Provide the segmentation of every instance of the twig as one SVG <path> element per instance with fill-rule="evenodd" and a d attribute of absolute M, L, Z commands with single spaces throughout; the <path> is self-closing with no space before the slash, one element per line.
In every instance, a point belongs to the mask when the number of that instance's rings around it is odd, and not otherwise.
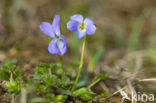
<path fill-rule="evenodd" d="M 21 94 L 20 103 L 26 103 L 27 97 L 27 93 L 26 88 L 23 87 L 21 90 Z"/>
<path fill-rule="evenodd" d="M 131 90 L 131 95 L 133 95 L 133 92 L 136 96 L 138 94 L 136 92 L 132 85 L 130 80 L 127 80 L 127 82 L 130 92 Z M 131 103 L 137 103 L 137 101 L 130 100 L 133 102 Z"/>
<path fill-rule="evenodd" d="M 148 79 L 143 79 L 139 80 L 139 82 L 143 82 L 152 81 L 156 81 L 156 78 L 146 78 Z"/>

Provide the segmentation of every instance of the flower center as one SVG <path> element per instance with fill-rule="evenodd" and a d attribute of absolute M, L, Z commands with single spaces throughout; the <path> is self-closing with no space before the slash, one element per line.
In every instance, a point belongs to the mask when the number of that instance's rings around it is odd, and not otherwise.
<path fill-rule="evenodd" d="M 85 24 L 82 22 L 79 27 L 80 30 L 84 30 L 85 28 Z"/>
<path fill-rule="evenodd" d="M 55 37 L 57 41 L 60 41 L 62 39 L 60 37 L 56 35 L 56 37 Z"/>

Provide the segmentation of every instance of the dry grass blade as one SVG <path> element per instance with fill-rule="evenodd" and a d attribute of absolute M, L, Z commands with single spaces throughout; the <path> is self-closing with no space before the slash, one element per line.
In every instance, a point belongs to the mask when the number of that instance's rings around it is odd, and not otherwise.
<path fill-rule="evenodd" d="M 138 81 L 140 82 L 145 82 L 152 81 L 156 81 L 156 78 L 148 78 L 146 79 L 142 79 Z"/>
<path fill-rule="evenodd" d="M 133 86 L 132 85 L 130 80 L 127 80 L 127 83 L 130 90 L 132 96 L 134 93 L 134 95 L 138 95 L 137 94 Z M 132 102 L 133 103 L 137 103 L 137 101 L 133 100 L 135 101 L 131 100 Z"/>

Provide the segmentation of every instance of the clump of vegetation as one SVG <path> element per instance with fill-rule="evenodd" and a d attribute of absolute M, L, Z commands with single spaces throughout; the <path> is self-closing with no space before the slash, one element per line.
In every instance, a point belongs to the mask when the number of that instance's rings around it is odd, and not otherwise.
<path fill-rule="evenodd" d="M 98 98 L 102 96 L 93 92 L 90 88 L 96 84 L 99 81 L 104 78 L 107 78 L 108 76 L 109 75 L 102 74 L 98 75 L 95 79 L 90 85 L 85 87 L 86 83 L 84 84 L 83 84 L 80 82 L 78 82 L 78 83 L 75 90 L 73 91 L 72 92 L 72 87 L 74 83 L 75 77 L 71 75 L 73 74 L 71 72 L 67 72 L 63 74 L 63 78 L 61 72 L 61 64 L 52 64 L 40 63 L 40 65 L 39 66 L 35 68 L 34 74 L 30 77 L 29 78 L 24 75 L 23 74 L 20 68 L 18 67 L 13 63 L 7 63 L 3 65 L 0 70 L 0 81 L 3 82 L 5 81 L 5 83 L 3 83 L 4 88 L 6 88 L 9 94 L 10 98 L 14 98 L 14 100 L 18 100 L 19 98 L 26 99 L 20 101 L 26 101 L 29 103 L 51 103 L 66 102 L 66 103 L 78 100 L 85 101 L 92 101 L 94 97 L 95 98 Z M 25 96 L 26 97 L 21 97 L 24 96 Z"/>

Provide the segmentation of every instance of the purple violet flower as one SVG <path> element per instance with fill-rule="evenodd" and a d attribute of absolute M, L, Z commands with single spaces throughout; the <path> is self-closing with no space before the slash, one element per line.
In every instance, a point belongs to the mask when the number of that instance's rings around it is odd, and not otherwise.
<path fill-rule="evenodd" d="M 54 54 L 59 54 L 61 56 L 65 54 L 68 48 L 67 49 L 67 44 L 65 36 L 61 35 L 60 30 L 60 16 L 58 15 L 57 14 L 54 18 L 53 23 L 51 24 L 47 22 L 43 22 L 40 24 L 40 28 L 42 31 L 44 33 L 50 37 L 54 39 L 50 42 L 48 49 L 49 53 Z"/>
<path fill-rule="evenodd" d="M 87 34 L 89 34 L 90 35 L 95 33 L 96 29 L 96 25 L 94 21 L 88 17 L 84 19 L 83 20 L 83 16 L 79 14 L 78 14 L 71 16 L 71 22 L 70 20 L 67 24 L 67 28 L 71 31 L 76 32 L 78 38 L 82 38 L 83 37 Z"/>

